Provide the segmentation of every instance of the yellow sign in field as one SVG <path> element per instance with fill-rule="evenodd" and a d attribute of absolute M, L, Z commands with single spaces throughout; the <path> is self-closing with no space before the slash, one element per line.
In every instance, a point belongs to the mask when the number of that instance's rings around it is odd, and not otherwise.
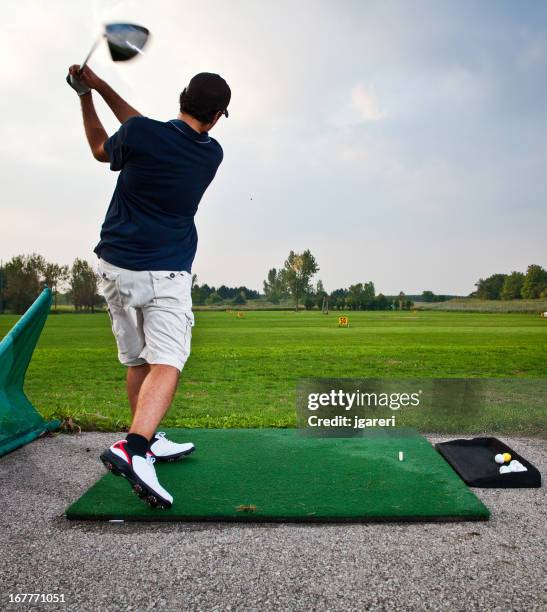
<path fill-rule="evenodd" d="M 338 323 L 339 327 L 349 327 L 349 318 L 346 316 L 339 316 L 338 321 Z"/>

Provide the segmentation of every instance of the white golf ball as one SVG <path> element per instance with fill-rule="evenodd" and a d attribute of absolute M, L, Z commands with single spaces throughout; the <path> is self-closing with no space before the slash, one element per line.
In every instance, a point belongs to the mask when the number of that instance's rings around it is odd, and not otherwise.
<path fill-rule="evenodd" d="M 505 462 L 504 458 L 502 454 L 497 454 L 494 459 L 496 463 L 501 464 L 502 464 Z"/>
<path fill-rule="evenodd" d="M 513 460 L 509 463 L 509 467 L 511 471 L 516 472 L 520 472 L 527 471 L 527 469 L 522 463 L 517 460 Z"/>
<path fill-rule="evenodd" d="M 508 466 L 502 465 L 499 469 L 499 473 L 502 474 L 510 473 L 512 471 Z"/>

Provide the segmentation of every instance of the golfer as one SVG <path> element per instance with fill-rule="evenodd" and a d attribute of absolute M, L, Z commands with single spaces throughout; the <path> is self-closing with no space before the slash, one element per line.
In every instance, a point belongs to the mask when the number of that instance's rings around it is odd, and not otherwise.
<path fill-rule="evenodd" d="M 166 508 L 171 506 L 174 498 L 159 484 L 154 467 L 155 460 L 172 460 L 193 452 L 194 444 L 175 444 L 157 430 L 172 401 L 182 369 L 190 353 L 191 329 L 194 324 L 191 297 L 191 268 L 197 248 L 197 235 L 194 219 L 201 198 L 214 177 L 223 157 L 222 147 L 208 133 L 222 116 L 227 117 L 231 91 L 225 80 L 216 74 L 202 73 L 195 75 L 180 95 L 180 111 L 176 119 L 164 122 L 144 117 L 87 67 L 80 73 L 78 64 L 69 68 L 69 83 L 79 95 L 86 137 L 95 160 L 110 164 L 111 170 L 120 172 L 95 251 L 99 259 L 98 267 L 121 363 L 127 367 L 127 394 L 132 413 L 132 423 L 127 437 L 115 443 L 101 454 L 101 460 L 114 474 L 124 476 L 132 485 L 135 492 L 152 506 Z M 98 117 L 93 102 L 92 89 L 101 96 L 122 125 L 109 139 Z"/>

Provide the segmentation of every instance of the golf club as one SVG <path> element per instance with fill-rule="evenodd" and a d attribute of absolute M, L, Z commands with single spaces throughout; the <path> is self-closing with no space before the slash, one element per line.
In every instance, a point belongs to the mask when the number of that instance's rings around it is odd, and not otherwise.
<path fill-rule="evenodd" d="M 116 62 L 129 60 L 141 53 L 149 37 L 150 33 L 148 29 L 142 26 L 128 23 L 114 23 L 105 25 L 105 29 L 103 33 L 95 42 L 81 66 L 80 71 L 84 68 L 103 37 L 106 39 L 108 45 L 112 60 Z"/>
<path fill-rule="evenodd" d="M 148 29 L 139 25 L 128 23 L 114 23 L 105 25 L 103 33 L 97 38 L 83 62 L 79 71 L 80 74 L 103 38 L 106 39 L 112 60 L 115 62 L 129 60 L 141 53 L 148 40 L 150 33 Z M 73 79 L 69 74 L 66 79 Z"/>

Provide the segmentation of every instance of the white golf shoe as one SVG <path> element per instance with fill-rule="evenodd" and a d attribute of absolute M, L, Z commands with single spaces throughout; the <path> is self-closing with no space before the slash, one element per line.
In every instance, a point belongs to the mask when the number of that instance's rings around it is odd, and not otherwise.
<path fill-rule="evenodd" d="M 167 439 L 165 432 L 157 432 L 151 440 L 149 455 L 150 455 L 159 461 L 173 461 L 181 457 L 191 454 L 195 449 L 194 443 L 176 443 Z"/>
<path fill-rule="evenodd" d="M 124 477 L 130 482 L 135 493 L 152 507 L 164 509 L 169 508 L 173 502 L 173 498 L 159 483 L 154 466 L 155 460 L 153 456 L 144 457 L 139 455 L 130 455 L 126 448 L 127 440 L 120 440 L 102 453 L 100 458 L 106 468 L 115 475 Z"/>

